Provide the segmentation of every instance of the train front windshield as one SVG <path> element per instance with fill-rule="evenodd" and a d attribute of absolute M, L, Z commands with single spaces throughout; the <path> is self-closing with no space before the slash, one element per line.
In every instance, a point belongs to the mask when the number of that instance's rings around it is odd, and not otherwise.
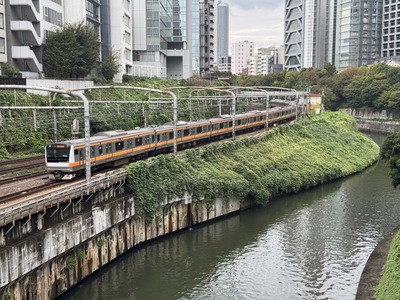
<path fill-rule="evenodd" d="M 67 162 L 69 161 L 70 147 L 69 145 L 61 145 L 54 144 L 46 146 L 46 156 L 47 162 Z"/>

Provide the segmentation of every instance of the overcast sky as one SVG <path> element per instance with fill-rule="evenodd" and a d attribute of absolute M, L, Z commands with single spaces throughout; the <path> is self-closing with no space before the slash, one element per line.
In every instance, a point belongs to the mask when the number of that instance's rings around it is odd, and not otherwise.
<path fill-rule="evenodd" d="M 229 32 L 229 47 L 231 48 L 232 43 L 246 40 L 255 42 L 256 48 L 260 47 L 277 46 L 283 45 L 284 35 L 284 0 L 224 0 L 229 6 L 229 24 L 230 28 Z"/>

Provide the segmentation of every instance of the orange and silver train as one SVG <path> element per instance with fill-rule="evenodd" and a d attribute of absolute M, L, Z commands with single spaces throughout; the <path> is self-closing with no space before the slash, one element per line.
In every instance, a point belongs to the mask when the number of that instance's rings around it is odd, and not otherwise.
<path fill-rule="evenodd" d="M 161 126 L 137 129 L 128 131 L 120 130 L 101 132 L 90 137 L 90 160 L 92 170 L 117 166 L 162 153 L 173 152 L 174 138 L 173 127 L 170 123 Z M 86 166 L 85 153 L 85 138 L 80 138 L 47 145 L 45 149 L 45 161 L 47 170 L 51 179 L 62 180 L 68 180 L 84 174 Z M 187 148 L 204 143 L 231 137 L 233 133 L 233 116 L 227 115 L 212 119 L 186 122 L 179 121 L 176 127 L 177 137 L 176 142 L 178 150 Z M 296 108 L 292 106 L 270 108 L 268 112 L 268 122 L 266 122 L 267 111 L 253 111 L 235 115 L 235 135 L 265 128 L 266 124 L 270 127 L 296 120 Z"/>

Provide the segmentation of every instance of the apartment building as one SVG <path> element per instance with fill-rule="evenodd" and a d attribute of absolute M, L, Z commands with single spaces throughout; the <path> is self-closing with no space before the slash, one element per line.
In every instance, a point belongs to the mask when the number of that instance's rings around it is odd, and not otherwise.
<path fill-rule="evenodd" d="M 400 0 L 384 0 L 383 7 L 383 17 L 382 38 L 382 42 L 381 55 L 382 59 L 396 59 L 398 62 L 400 59 Z"/>
<path fill-rule="evenodd" d="M 245 69 L 247 74 L 248 72 L 247 68 L 250 58 L 250 57 L 254 56 L 255 51 L 254 42 L 250 42 L 246 40 L 246 41 L 234 43 L 232 46 L 232 73 L 235 74 L 243 74 Z"/>
<path fill-rule="evenodd" d="M 0 63 L 6 63 L 7 61 L 7 49 L 6 30 L 6 19 L 4 0 L 0 0 Z M 0 69 L 0 75 L 2 75 L 1 70 L 1 66 Z"/>
<path fill-rule="evenodd" d="M 214 40 L 215 36 L 214 29 L 214 0 L 200 0 L 200 61 L 200 75 L 203 76 L 213 71 L 214 65 L 214 61 L 215 49 Z M 199 0 L 191 0 L 194 2 L 199 1 Z"/>
<path fill-rule="evenodd" d="M 101 55 L 99 62 L 113 50 L 119 54 L 121 69 L 113 80 L 122 81 L 123 74 L 138 76 L 181 79 L 190 77 L 194 75 L 204 75 L 212 71 L 214 66 L 214 0 L 124 0 L 118 1 L 104 0 L 20 0 L 0 0 L 0 61 L 8 61 L 18 68 L 27 77 L 39 77 L 43 75 L 42 46 L 48 33 L 61 27 L 66 23 L 73 23 L 83 21 L 98 32 L 101 43 Z"/>

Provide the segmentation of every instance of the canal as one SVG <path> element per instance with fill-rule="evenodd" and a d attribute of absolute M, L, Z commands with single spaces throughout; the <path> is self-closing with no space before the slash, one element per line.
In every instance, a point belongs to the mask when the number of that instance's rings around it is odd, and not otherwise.
<path fill-rule="evenodd" d="M 121 300 L 160 299 L 354 299 L 363 268 L 375 245 L 387 234 L 400 224 L 399 192 L 392 188 L 386 165 L 380 161 L 358 174 L 274 201 L 264 208 L 255 208 L 213 223 L 187 230 L 135 249 L 117 260 L 60 298 L 79 300 L 117 299 Z M 380 146 L 384 139 L 383 135 L 369 134 Z"/>

